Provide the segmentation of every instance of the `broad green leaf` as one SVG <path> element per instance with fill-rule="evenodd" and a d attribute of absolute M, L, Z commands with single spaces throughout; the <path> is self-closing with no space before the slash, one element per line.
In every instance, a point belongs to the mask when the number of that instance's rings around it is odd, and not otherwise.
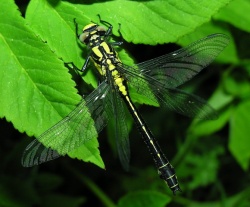
<path fill-rule="evenodd" d="M 230 135 L 229 148 L 231 152 L 244 170 L 247 170 L 249 166 L 250 156 L 249 145 L 250 147 L 250 141 L 249 136 L 250 130 L 249 126 L 250 120 L 249 107 L 250 109 L 250 101 L 246 101 L 240 103 L 235 110 L 232 117 L 230 121 Z"/>
<path fill-rule="evenodd" d="M 0 94 L 1 98 L 0 109 L 0 117 L 6 117 L 7 120 L 12 122 L 15 128 L 21 132 L 25 132 L 30 136 L 34 135 L 37 136 L 55 124 L 68 114 L 77 104 L 81 99 L 75 88 L 75 84 L 65 67 L 63 63 L 47 44 L 41 41 L 41 39 L 35 35 L 21 16 L 13 2 L 8 1 L 0 4 L 3 10 L 0 14 L 0 52 L 1 50 L 0 64 L 1 68 L 0 73 Z M 56 142 L 49 146 L 57 150 Z M 98 146 L 95 145 L 95 154 L 99 154 Z M 76 138 L 74 137 L 69 137 L 69 141 Z M 49 143 L 42 143 L 47 147 Z M 93 145 L 90 150 L 93 152 Z M 85 158 L 78 157 L 80 160 Z M 94 135 L 90 138 L 95 138 Z"/>
<path fill-rule="evenodd" d="M 250 1 L 248 0 L 233 0 L 225 7 L 218 12 L 214 17 L 216 19 L 225 21 L 230 23 L 236 27 L 244 31 L 249 32 L 250 32 L 250 26 L 249 28 L 250 22 L 250 16 L 245 14 L 248 14 L 250 9 Z"/>
<path fill-rule="evenodd" d="M 150 44 L 156 44 L 161 43 L 174 42 L 180 37 L 191 32 L 204 23 L 209 21 L 212 15 L 218 12 L 218 10 L 226 5 L 231 0 L 223 0 L 219 1 L 213 0 L 209 2 L 205 0 L 199 1 L 199 5 L 195 0 L 188 2 L 184 0 L 178 1 L 165 1 L 161 0 L 157 1 L 148 1 L 144 2 L 130 1 L 112 1 L 82 5 L 81 2 L 73 4 L 67 2 L 38 0 L 32 0 L 28 8 L 27 17 L 31 22 L 31 24 L 39 30 L 42 36 L 49 35 L 45 33 L 60 34 L 61 39 L 59 38 L 56 40 L 51 39 L 52 41 L 61 42 L 69 40 L 72 41 L 74 31 L 73 20 L 75 17 L 83 27 L 92 20 L 95 22 L 99 22 L 97 14 L 100 14 L 102 19 L 113 24 L 114 28 L 114 34 L 118 35 L 118 24 L 122 24 L 122 32 L 123 36 L 128 42 Z M 80 57 L 80 52 L 74 45 L 72 50 L 76 52 L 77 50 Z M 68 51 L 65 53 L 70 53 L 69 48 L 65 47 Z M 45 31 L 49 28 L 51 28 L 49 32 Z"/>
<path fill-rule="evenodd" d="M 118 203 L 118 207 L 142 207 L 146 206 L 155 207 L 163 207 L 171 201 L 171 198 L 168 196 L 164 194 L 159 193 L 154 191 L 135 191 L 137 192 L 132 192 L 126 195 L 120 199 Z"/>
<path fill-rule="evenodd" d="M 163 0 L 153 1 L 126 1 L 111 1 L 86 5 L 79 5 L 80 10 L 90 19 L 98 22 L 98 18 L 94 16 L 99 13 L 103 19 L 110 22 L 117 28 L 120 22 L 122 26 L 122 34 L 126 41 L 135 43 L 136 44 L 141 43 L 155 45 L 170 42 L 175 42 L 180 37 L 191 32 L 204 23 L 209 21 L 212 15 L 218 12 L 218 10 L 226 5 L 231 0 L 219 0 L 221 1 L 213 0 L 211 1 L 201 0 L 198 4 L 196 0 L 190 1 L 181 0 L 179 1 L 173 0 L 167 1 Z M 118 34 L 116 28 L 113 33 Z"/>
<path fill-rule="evenodd" d="M 56 55 L 51 51 L 47 44 L 45 44 L 38 38 L 34 34 L 27 26 L 14 4 L 9 1 L 1 4 L 1 8 L 5 11 L 0 13 L 1 24 L 0 25 L 0 49 L 1 53 L 0 62 L 1 66 L 0 75 L 0 94 L 1 98 L 0 115 L 13 123 L 15 127 L 21 132 L 25 131 L 30 135 L 39 135 L 45 130 L 65 116 L 80 100 L 80 96 L 78 96 L 75 88 L 75 84 L 72 80 L 68 72 Z"/>

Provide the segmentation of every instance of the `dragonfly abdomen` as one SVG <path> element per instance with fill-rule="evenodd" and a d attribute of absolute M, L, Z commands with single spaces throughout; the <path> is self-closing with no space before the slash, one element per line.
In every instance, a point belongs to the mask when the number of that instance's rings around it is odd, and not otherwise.
<path fill-rule="evenodd" d="M 172 165 L 169 162 L 165 164 L 158 168 L 158 173 L 161 179 L 162 179 L 166 182 L 169 187 L 173 192 L 175 195 L 177 191 L 181 191 L 181 190 L 178 183 L 177 177 L 175 173 L 175 171 Z"/>
<path fill-rule="evenodd" d="M 177 176 L 175 175 L 175 171 L 173 167 L 163 153 L 160 148 L 157 141 L 147 126 L 145 122 L 137 111 L 137 110 L 134 105 L 130 99 L 129 95 L 127 95 L 123 97 L 133 117 L 138 129 L 141 134 L 146 145 L 149 151 L 152 155 L 156 166 L 158 170 L 158 173 L 161 179 L 163 179 L 167 184 L 174 194 L 178 191 L 182 191 L 181 190 L 178 183 Z"/>

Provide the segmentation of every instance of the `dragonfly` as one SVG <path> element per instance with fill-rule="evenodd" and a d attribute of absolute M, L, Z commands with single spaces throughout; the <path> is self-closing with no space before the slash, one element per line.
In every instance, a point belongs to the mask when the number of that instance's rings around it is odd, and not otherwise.
<path fill-rule="evenodd" d="M 130 66 L 125 64 L 120 60 L 114 46 L 120 46 L 124 42 L 112 42 L 108 39 L 112 36 L 113 25 L 106 21 L 100 19 L 101 25 L 95 23 L 91 23 L 85 26 L 80 35 L 77 34 L 79 41 L 87 46 L 89 53 L 83 66 L 80 70 L 83 72 L 87 69 L 90 61 L 93 62 L 98 72 L 100 80 L 98 87 L 88 95 L 63 119 L 47 130 L 28 145 L 24 151 L 22 158 L 22 165 L 25 167 L 31 167 L 57 158 L 70 152 L 84 144 L 92 138 L 88 128 L 93 125 L 97 133 L 101 131 L 111 119 L 115 121 L 115 135 L 118 154 L 121 162 L 124 168 L 128 170 L 130 157 L 129 136 L 129 131 L 126 122 L 126 116 L 125 109 L 129 111 L 152 157 L 160 178 L 164 180 L 173 193 L 181 191 L 174 168 L 166 157 L 156 139 L 132 101 L 130 97 L 129 86 L 136 90 L 137 93 L 152 99 L 155 103 L 186 116 L 204 119 L 215 119 L 217 116 L 216 112 L 205 100 L 195 95 L 186 92 L 177 88 L 192 78 L 212 62 L 223 50 L 229 43 L 229 36 L 222 34 L 214 34 L 210 35 L 174 52 L 137 64 Z M 57 149 L 53 148 L 55 142 Z M 76 23 L 76 31 L 79 27 Z"/>

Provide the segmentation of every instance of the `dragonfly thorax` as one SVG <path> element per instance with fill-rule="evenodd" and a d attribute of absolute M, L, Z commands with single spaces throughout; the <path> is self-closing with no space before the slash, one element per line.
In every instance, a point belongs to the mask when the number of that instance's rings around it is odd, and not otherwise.
<path fill-rule="evenodd" d="M 91 58 L 98 70 L 101 75 L 105 75 L 107 70 L 111 71 L 115 69 L 117 65 L 117 64 L 121 63 L 120 59 L 119 59 L 118 55 L 114 49 L 111 45 L 104 41 L 101 41 L 98 43 L 93 47 L 91 47 L 92 52 L 91 54 Z"/>

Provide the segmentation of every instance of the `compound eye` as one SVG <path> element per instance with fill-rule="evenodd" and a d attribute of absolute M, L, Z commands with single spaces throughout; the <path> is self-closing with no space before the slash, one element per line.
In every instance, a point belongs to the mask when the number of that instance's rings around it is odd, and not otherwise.
<path fill-rule="evenodd" d="M 79 34 L 79 39 L 82 43 L 87 44 L 89 43 L 89 36 L 90 38 L 89 32 L 83 32 L 80 36 Z"/>
<path fill-rule="evenodd" d="M 95 29 L 99 32 L 106 32 L 106 28 L 103 26 L 99 26 Z"/>
<path fill-rule="evenodd" d="M 104 36 L 107 30 L 106 29 L 104 26 L 98 26 L 96 29 L 98 35 L 100 36 Z"/>

